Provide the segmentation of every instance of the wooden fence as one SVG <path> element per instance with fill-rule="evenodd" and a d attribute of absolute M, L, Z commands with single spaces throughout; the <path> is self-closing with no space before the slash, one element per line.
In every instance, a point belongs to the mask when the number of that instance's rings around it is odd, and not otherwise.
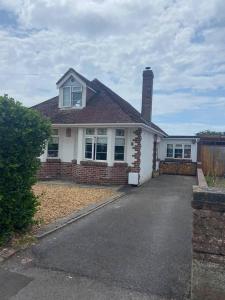
<path fill-rule="evenodd" d="M 205 139 L 201 138 L 198 145 L 198 162 L 199 160 L 202 164 L 202 168 L 204 173 L 204 175 L 219 176 L 224 176 L 225 174 L 225 138 L 222 139 L 210 138 Z"/>

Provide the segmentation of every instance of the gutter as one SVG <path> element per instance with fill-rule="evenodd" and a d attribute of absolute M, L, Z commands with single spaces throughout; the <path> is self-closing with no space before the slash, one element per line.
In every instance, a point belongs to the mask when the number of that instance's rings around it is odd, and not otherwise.
<path fill-rule="evenodd" d="M 157 134 L 161 136 L 166 137 L 166 135 L 147 125 L 142 123 L 89 123 L 71 124 L 54 124 L 56 123 L 52 124 L 53 128 L 57 127 L 59 128 L 72 127 L 70 128 L 78 127 L 76 128 L 87 127 L 117 127 L 130 128 L 137 127 L 142 128 L 150 132 Z"/>

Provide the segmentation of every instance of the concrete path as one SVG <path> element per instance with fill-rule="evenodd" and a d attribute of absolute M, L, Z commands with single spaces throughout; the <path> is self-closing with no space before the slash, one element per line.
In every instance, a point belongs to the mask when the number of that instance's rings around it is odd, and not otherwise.
<path fill-rule="evenodd" d="M 191 265 L 191 208 L 192 186 L 196 182 L 194 177 L 168 176 L 164 175 L 152 180 L 140 188 L 134 188 L 130 194 L 57 232 L 41 240 L 38 244 L 6 261 L 0 268 L 0 299 L 23 300 L 50 299 L 89 299 L 99 300 L 104 299 L 186 299 L 189 288 Z"/>

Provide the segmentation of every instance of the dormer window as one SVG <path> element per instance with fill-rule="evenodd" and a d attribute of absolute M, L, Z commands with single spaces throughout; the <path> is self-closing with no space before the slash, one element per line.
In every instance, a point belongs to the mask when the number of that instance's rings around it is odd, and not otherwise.
<path fill-rule="evenodd" d="M 63 89 L 63 97 L 62 106 L 65 107 L 81 107 L 82 105 L 82 86 L 76 87 L 78 86 L 64 86 Z"/>

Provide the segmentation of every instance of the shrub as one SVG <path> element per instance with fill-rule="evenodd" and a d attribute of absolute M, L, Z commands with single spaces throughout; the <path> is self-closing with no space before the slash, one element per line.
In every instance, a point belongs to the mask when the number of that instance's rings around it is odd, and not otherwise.
<path fill-rule="evenodd" d="M 36 174 L 40 163 L 38 159 L 44 149 L 46 141 L 50 135 L 51 127 L 49 122 L 41 116 L 38 112 L 23 106 L 12 98 L 4 97 L 0 97 L 0 244 L 6 241 L 11 235 L 14 232 L 26 230 L 28 226 L 32 224 L 32 220 L 35 213 L 38 202 L 32 191 L 32 186 L 36 181 Z"/>

